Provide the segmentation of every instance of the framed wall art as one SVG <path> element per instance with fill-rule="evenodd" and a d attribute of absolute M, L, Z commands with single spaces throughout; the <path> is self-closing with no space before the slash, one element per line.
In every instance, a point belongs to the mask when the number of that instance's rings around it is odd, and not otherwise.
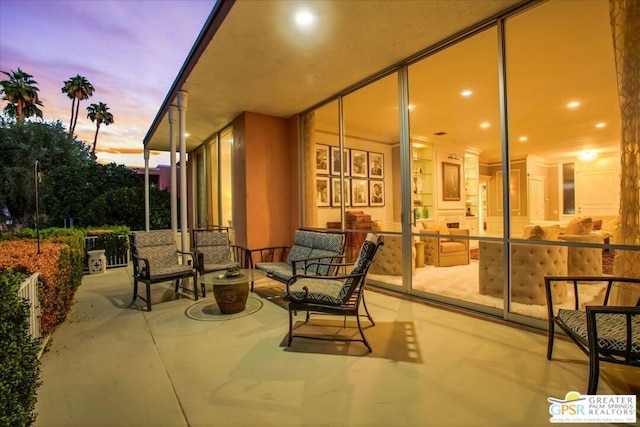
<path fill-rule="evenodd" d="M 352 149 L 350 154 L 351 160 L 351 177 L 362 177 L 366 178 L 368 176 L 367 151 L 354 150 Z"/>
<path fill-rule="evenodd" d="M 349 176 L 349 161 L 350 157 L 349 155 L 350 149 L 343 149 L 343 159 L 340 158 L 339 153 L 339 147 L 330 146 L 331 162 L 331 166 L 330 175 L 340 175 L 342 165 L 344 176 Z"/>
<path fill-rule="evenodd" d="M 368 164 L 369 168 L 369 178 L 384 179 L 384 156 L 382 153 L 370 152 L 369 155 L 369 160 Z"/>
<path fill-rule="evenodd" d="M 329 174 L 329 145 L 316 144 L 315 152 L 316 174 Z"/>
<path fill-rule="evenodd" d="M 369 183 L 369 200 L 370 206 L 384 206 L 385 200 L 384 181 L 370 180 Z"/>
<path fill-rule="evenodd" d="M 350 179 L 344 179 L 344 185 L 341 185 L 340 178 L 331 178 L 331 187 L 332 193 L 331 206 L 335 207 L 339 207 L 341 204 L 344 197 L 344 205 L 350 207 L 351 201 Z"/>
<path fill-rule="evenodd" d="M 442 162 L 442 174 L 443 190 L 442 195 L 444 201 L 461 201 L 460 174 L 460 165 L 454 163 Z"/>
<path fill-rule="evenodd" d="M 351 206 L 368 206 L 368 180 L 359 180 L 351 179 Z"/>
<path fill-rule="evenodd" d="M 330 202 L 329 198 L 330 192 L 330 181 L 329 177 L 316 177 L 316 192 L 317 206 L 323 207 L 324 206 L 330 206 Z"/>

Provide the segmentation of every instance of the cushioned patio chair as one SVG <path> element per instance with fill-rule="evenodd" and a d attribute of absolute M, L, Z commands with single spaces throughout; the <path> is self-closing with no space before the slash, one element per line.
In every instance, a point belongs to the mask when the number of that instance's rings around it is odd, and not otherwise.
<path fill-rule="evenodd" d="M 383 245 L 383 236 L 369 234 L 362 245 L 359 255 L 354 264 L 330 264 L 318 263 L 325 266 L 342 269 L 352 267 L 351 271 L 347 274 L 334 276 L 298 275 L 293 276 L 286 284 L 286 288 L 283 294 L 283 299 L 289 301 L 288 309 L 289 313 L 289 325 L 288 346 L 290 346 L 294 337 L 300 338 L 321 339 L 335 341 L 353 341 L 362 342 L 371 353 L 372 349 L 365 336 L 361 326 L 360 317 L 365 315 L 373 326 L 375 324 L 366 306 L 364 295 L 366 276 L 378 248 Z M 341 338 L 336 336 L 326 337 L 312 335 L 294 334 L 293 321 L 293 314 L 299 311 L 306 311 L 305 323 L 308 324 L 311 313 L 320 313 L 345 316 L 345 327 L 346 325 L 346 316 L 355 316 L 361 339 L 349 338 Z M 360 306 L 361 302 L 366 314 L 360 315 Z"/>
<path fill-rule="evenodd" d="M 597 393 L 600 362 L 605 362 L 640 367 L 640 299 L 632 306 L 609 305 L 612 287 L 619 286 L 631 295 L 637 295 L 640 291 L 640 279 L 613 277 L 548 276 L 544 278 L 548 305 L 548 338 L 547 359 L 551 361 L 555 331 L 555 325 L 559 326 L 589 358 L 589 377 L 587 394 L 592 395 Z M 554 309 L 555 300 L 552 296 L 552 287 L 558 285 L 567 287 L 569 282 L 574 290 L 574 309 Z M 605 294 L 602 305 L 581 307 L 580 291 L 595 285 L 605 285 Z"/>
<path fill-rule="evenodd" d="M 250 268 L 249 253 L 239 246 L 231 245 L 228 230 L 222 227 L 214 230 L 194 230 L 192 238 L 192 247 L 197 260 L 196 265 L 198 272 L 201 276 L 208 273 L 219 271 L 225 271 L 230 268 L 240 267 L 241 268 Z M 206 296 L 205 286 L 202 282 L 201 287 L 202 297 Z"/>
<path fill-rule="evenodd" d="M 175 281 L 175 293 L 180 288 L 187 289 L 183 281 L 192 277 L 194 298 L 198 300 L 197 285 L 197 271 L 194 266 L 195 255 L 191 252 L 178 251 L 172 230 L 158 230 L 156 231 L 135 231 L 131 233 L 130 238 L 131 253 L 133 258 L 133 274 L 134 284 L 132 305 L 138 297 L 147 303 L 147 310 L 151 312 L 150 285 L 163 282 Z M 138 295 L 138 281 L 146 284 L 146 298 Z M 180 264 L 179 259 L 180 254 L 188 257 L 188 264 Z"/>

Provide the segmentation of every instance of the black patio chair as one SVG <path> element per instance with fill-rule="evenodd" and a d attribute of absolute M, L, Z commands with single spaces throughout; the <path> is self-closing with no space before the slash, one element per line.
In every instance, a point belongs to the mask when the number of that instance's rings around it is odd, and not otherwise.
<path fill-rule="evenodd" d="M 195 300 L 198 300 L 197 283 L 197 271 L 195 267 L 195 256 L 193 252 L 179 251 L 172 230 L 156 230 L 154 231 L 135 231 L 130 234 L 131 253 L 133 258 L 133 274 L 134 284 L 132 305 L 138 298 L 147 303 L 147 310 L 151 312 L 150 285 L 163 282 L 175 281 L 175 293 L 180 288 L 190 290 L 184 286 L 184 281 L 190 277 L 193 281 L 193 291 Z M 138 282 L 146 283 L 146 298 L 138 295 Z M 178 259 L 182 254 L 189 258 L 186 264 L 181 264 Z"/>
<path fill-rule="evenodd" d="M 288 309 L 289 313 L 289 327 L 288 346 L 291 346 L 293 338 L 301 338 L 318 339 L 334 341 L 353 341 L 362 342 L 371 353 L 372 348 L 366 338 L 360 322 L 360 316 L 366 316 L 372 325 L 376 326 L 368 310 L 364 298 L 364 291 L 367 273 L 377 251 L 379 247 L 383 245 L 383 236 L 369 234 L 363 243 L 358 257 L 354 264 L 334 263 L 317 263 L 323 266 L 339 269 L 345 271 L 352 267 L 348 274 L 332 276 L 323 276 L 298 274 L 292 277 L 286 284 L 286 288 L 283 294 L 283 299 L 289 301 Z M 342 338 L 337 336 L 325 337 L 313 335 L 294 334 L 293 321 L 293 315 L 299 311 L 306 311 L 305 325 L 309 323 L 311 313 L 318 313 L 344 316 L 344 324 L 346 328 L 346 316 L 355 316 L 359 333 L 361 338 Z M 365 314 L 360 314 L 360 307 L 361 303 Z"/>

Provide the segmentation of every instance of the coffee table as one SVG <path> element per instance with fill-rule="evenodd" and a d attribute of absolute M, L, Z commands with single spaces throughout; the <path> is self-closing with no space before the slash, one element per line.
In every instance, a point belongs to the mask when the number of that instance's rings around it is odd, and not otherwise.
<path fill-rule="evenodd" d="M 207 285 L 212 285 L 215 299 L 222 314 L 233 314 L 242 312 L 245 308 L 249 291 L 250 283 L 266 277 L 266 272 L 260 270 L 250 269 L 241 269 L 238 276 L 228 277 L 225 275 L 225 271 L 214 272 L 205 274 L 200 277 L 200 283 L 203 293 Z"/>

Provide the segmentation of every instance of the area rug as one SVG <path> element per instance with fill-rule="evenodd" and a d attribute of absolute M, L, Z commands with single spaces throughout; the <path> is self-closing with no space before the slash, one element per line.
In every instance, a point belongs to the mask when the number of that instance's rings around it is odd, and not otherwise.
<path fill-rule="evenodd" d="M 422 268 L 416 268 L 413 281 L 413 290 L 425 292 L 425 293 L 495 308 L 503 309 L 504 304 L 503 299 L 479 293 L 479 261 L 472 260 L 469 265 L 445 267 L 437 267 L 429 265 Z M 511 312 L 540 319 L 547 319 L 547 305 L 534 305 L 511 302 Z M 394 285 L 403 288 L 402 276 L 377 275 L 369 273 L 366 280 L 374 284 Z M 599 283 L 580 290 L 583 304 L 601 299 L 601 291 L 604 285 Z M 567 286 L 567 302 L 555 306 L 559 308 L 572 308 L 573 294 L 572 288 Z"/>
<path fill-rule="evenodd" d="M 233 314 L 223 314 L 220 310 L 214 298 L 204 300 L 196 303 L 187 308 L 185 312 L 186 316 L 192 319 L 200 321 L 224 321 L 244 317 L 252 314 L 260 310 L 263 306 L 262 301 L 257 298 L 248 297 L 245 309 L 241 312 Z"/>
<path fill-rule="evenodd" d="M 607 274 L 609 275 L 613 274 L 613 265 L 615 252 L 612 250 L 603 250 L 602 258 L 603 262 L 602 269 L 603 274 Z M 470 249 L 470 259 L 475 260 L 479 260 L 478 249 Z"/>

